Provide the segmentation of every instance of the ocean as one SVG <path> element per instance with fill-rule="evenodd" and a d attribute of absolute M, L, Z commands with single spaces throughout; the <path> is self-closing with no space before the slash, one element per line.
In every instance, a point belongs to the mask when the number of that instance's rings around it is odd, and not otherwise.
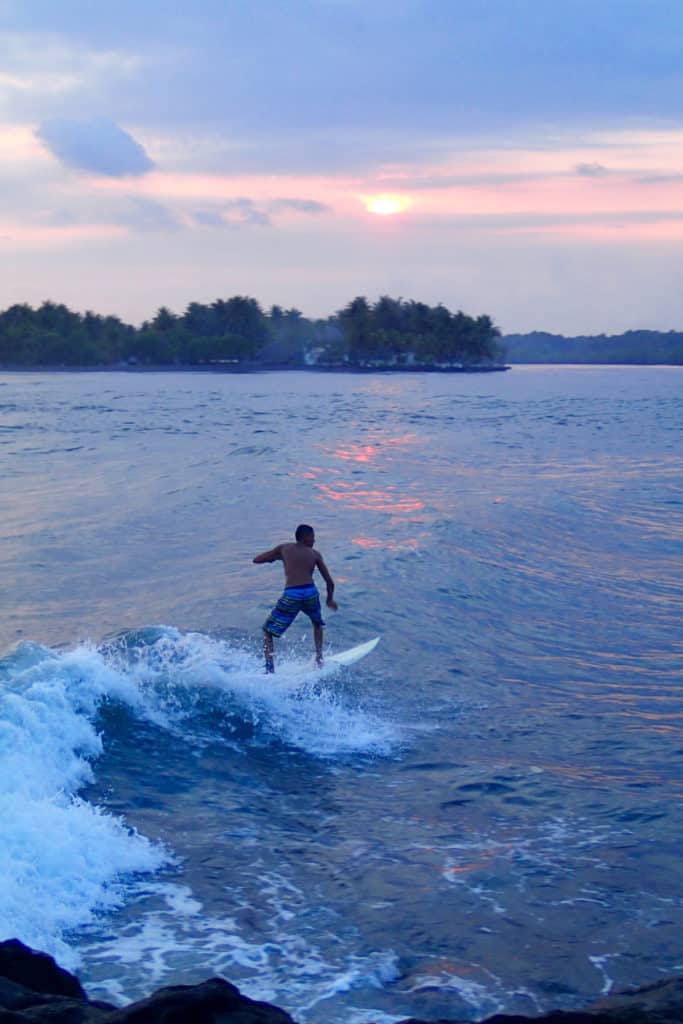
<path fill-rule="evenodd" d="M 163 984 L 193 983 L 219 972 L 252 997 L 277 1002 L 304 1024 L 388 1024 L 409 1017 L 465 1017 L 581 1006 L 616 987 L 647 983 L 683 970 L 683 705 L 682 701 L 683 367 L 518 367 L 497 374 L 147 373 L 6 373 L 0 375 L 1 568 L 0 677 L 0 938 L 19 937 L 78 973 L 90 996 L 125 1003 Z M 281 565 L 252 565 L 253 555 L 290 538 L 299 522 L 310 522 L 337 586 L 338 611 L 326 614 L 329 652 L 381 636 L 379 647 L 364 662 L 319 677 L 310 667 L 311 630 L 300 617 L 276 648 L 276 676 L 263 675 L 259 627 L 283 587 Z"/>

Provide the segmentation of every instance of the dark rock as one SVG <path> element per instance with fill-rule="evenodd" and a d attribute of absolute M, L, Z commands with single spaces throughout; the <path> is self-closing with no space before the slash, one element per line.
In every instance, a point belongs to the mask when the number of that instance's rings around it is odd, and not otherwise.
<path fill-rule="evenodd" d="M 552 1011 L 548 1013 L 534 1017 L 519 1015 L 511 1015 L 497 1014 L 480 1022 L 480 1024 L 599 1024 L 599 1018 L 587 1011 Z M 468 1022 L 453 1018 L 434 1020 L 428 1022 L 420 1019 L 412 1018 L 399 1022 L 399 1024 L 468 1024 Z M 611 1024 L 615 1024 L 614 1018 L 611 1018 Z"/>
<path fill-rule="evenodd" d="M 480 1024 L 683 1024 L 683 978 L 675 977 L 657 982 L 650 985 L 618 992 L 589 1004 L 585 1009 L 573 1011 L 553 1011 L 534 1017 L 498 1014 L 486 1019 Z M 454 1019 L 428 1022 L 410 1018 L 399 1024 L 467 1024 L 462 1021 Z"/>
<path fill-rule="evenodd" d="M 0 977 L 0 1008 L 8 1010 L 20 1010 L 34 1005 L 38 1005 L 50 1002 L 53 997 L 49 995 L 43 995 L 13 981 Z"/>
<path fill-rule="evenodd" d="M 57 995 L 85 1001 L 86 995 L 77 978 L 57 965 L 53 958 L 46 954 L 31 949 L 16 939 L 0 942 L 0 977 L 15 983 L 35 992 L 51 995 Z"/>
<path fill-rule="evenodd" d="M 675 977 L 662 980 L 652 984 L 619 992 L 594 1003 L 587 1009 L 593 1013 L 593 1023 L 597 1015 L 608 1016 L 613 1023 L 615 1020 L 637 1024 L 671 1024 L 671 1022 L 683 1022 L 683 978 Z"/>
<path fill-rule="evenodd" d="M 294 1024 L 292 1018 L 284 1011 L 267 1003 L 254 1001 L 245 996 L 234 986 L 220 978 L 214 978 L 193 986 L 174 986 L 161 989 L 148 998 L 100 1018 L 101 1024 Z"/>
<path fill-rule="evenodd" d="M 0 1024 L 98 1024 L 102 1019 L 102 1009 L 95 1009 L 90 1003 L 55 996 L 47 1003 L 20 1011 L 8 1011 L 0 1010 Z"/>

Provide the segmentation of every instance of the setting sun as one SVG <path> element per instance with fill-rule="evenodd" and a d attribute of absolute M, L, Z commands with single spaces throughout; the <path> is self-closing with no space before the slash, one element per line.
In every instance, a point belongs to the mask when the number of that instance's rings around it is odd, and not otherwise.
<path fill-rule="evenodd" d="M 393 194 L 384 194 L 376 196 L 364 197 L 364 201 L 368 212 L 379 215 L 386 216 L 393 215 L 405 211 L 411 204 L 410 198 L 406 196 Z"/>

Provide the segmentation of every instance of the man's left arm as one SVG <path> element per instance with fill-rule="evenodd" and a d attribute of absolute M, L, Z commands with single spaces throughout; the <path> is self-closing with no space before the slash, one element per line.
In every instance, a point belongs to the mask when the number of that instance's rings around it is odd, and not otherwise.
<path fill-rule="evenodd" d="M 327 596 L 326 605 L 336 611 L 338 606 L 333 596 L 335 587 L 334 582 L 329 572 L 321 555 L 318 553 L 316 560 L 316 564 L 327 586 Z"/>

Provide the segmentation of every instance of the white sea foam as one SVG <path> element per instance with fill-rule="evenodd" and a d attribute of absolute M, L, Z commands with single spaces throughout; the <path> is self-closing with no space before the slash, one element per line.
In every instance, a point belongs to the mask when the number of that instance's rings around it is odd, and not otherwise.
<path fill-rule="evenodd" d="M 489 985 L 462 975 L 453 970 L 436 969 L 424 974 L 417 973 L 411 980 L 411 984 L 406 986 L 406 993 L 416 993 L 427 990 L 433 990 L 441 992 L 454 991 L 469 1006 L 476 1009 L 478 1013 L 489 1015 L 499 1012 L 504 1006 L 502 999 L 493 995 L 493 989 L 500 989 L 500 980 L 481 968 L 478 968 L 482 975 L 486 976 Z M 465 969 L 470 972 L 474 969 L 468 964 Z"/>
<path fill-rule="evenodd" d="M 602 976 L 603 982 L 601 993 L 603 995 L 607 995 L 612 991 L 614 983 L 613 979 L 608 973 L 606 968 L 611 959 L 617 959 L 618 954 L 607 954 L 600 956 L 589 956 L 588 960 Z"/>
<path fill-rule="evenodd" d="M 126 679 L 107 669 L 96 651 L 86 648 L 60 655 L 28 643 L 3 661 L 0 670 L 0 820 L 0 938 L 17 937 L 32 946 L 54 954 L 64 965 L 74 967 L 78 959 L 66 941 L 69 932 L 87 923 L 97 911 L 112 906 L 122 898 L 121 880 L 132 873 L 156 870 L 166 855 L 119 820 L 78 798 L 78 789 L 91 778 L 91 763 L 102 751 L 102 741 L 92 722 L 99 702 L 108 694 L 136 704 L 137 696 Z"/>
<path fill-rule="evenodd" d="M 397 958 L 393 950 L 373 951 L 364 956 L 351 954 L 325 955 L 311 937 L 304 937 L 300 928 L 278 909 L 280 896 L 273 890 L 268 892 L 266 879 L 265 900 L 274 911 L 267 934 L 261 942 L 245 937 L 236 918 L 226 915 L 215 917 L 199 906 L 186 888 L 166 882 L 144 887 L 151 905 L 117 933 L 94 936 L 87 944 L 86 952 L 90 973 L 88 988 L 92 996 L 120 1001 L 124 990 L 129 998 L 143 996 L 150 988 L 169 983 L 171 977 L 192 980 L 211 972 L 231 978 L 250 997 L 297 1008 L 297 1016 L 304 1021 L 317 1006 L 356 989 L 380 989 L 399 978 Z"/>
<path fill-rule="evenodd" d="M 142 635 L 138 644 L 129 637 L 110 645 L 104 654 L 108 662 L 134 684 L 145 715 L 166 729 L 185 728 L 207 702 L 220 705 L 260 729 L 263 735 L 297 747 L 315 756 L 330 757 L 358 754 L 386 755 L 401 741 L 398 724 L 364 708 L 338 686 L 344 678 L 345 669 L 330 663 L 320 672 L 310 665 L 310 653 L 302 658 L 287 656 L 279 659 L 277 674 L 265 678 L 260 654 L 230 642 L 195 633 L 182 634 L 175 630 L 160 627 L 155 635 Z"/>
<path fill-rule="evenodd" d="M 347 1024 L 368 1024 L 368 1020 L 375 1024 L 396 1024 L 400 1021 L 405 1020 L 405 1014 L 388 1014 L 375 1008 L 356 1008 L 350 1007 L 346 1014 Z"/>

